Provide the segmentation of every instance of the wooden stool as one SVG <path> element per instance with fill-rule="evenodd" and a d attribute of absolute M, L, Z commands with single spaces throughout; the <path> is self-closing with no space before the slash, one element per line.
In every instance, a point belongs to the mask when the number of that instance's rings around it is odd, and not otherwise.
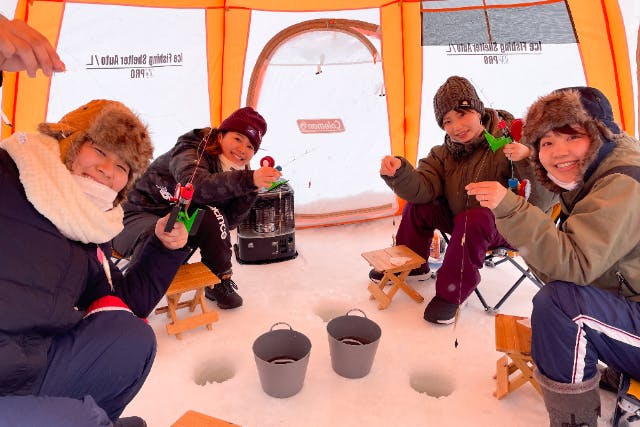
<path fill-rule="evenodd" d="M 180 333 L 187 330 L 206 325 L 207 329 L 212 330 L 212 323 L 218 320 L 218 315 L 216 311 L 209 311 L 206 305 L 204 297 L 204 288 L 210 286 L 220 283 L 219 278 L 215 275 L 201 262 L 187 264 L 183 264 L 179 269 L 169 288 L 166 293 L 167 306 L 156 308 L 155 314 L 167 313 L 172 322 L 166 326 L 168 334 L 175 334 L 178 339 L 182 339 Z M 178 319 L 176 310 L 181 308 L 188 307 L 190 312 L 193 312 L 199 304 L 201 312 L 182 319 Z M 182 294 L 191 291 L 195 291 L 192 299 L 180 301 Z"/>
<path fill-rule="evenodd" d="M 239 425 L 235 424 L 212 417 L 203 414 L 192 410 L 189 410 L 174 423 L 171 427 L 240 427 Z"/>
<path fill-rule="evenodd" d="M 501 399 L 529 381 L 533 386 L 541 395 L 540 387 L 533 375 L 534 362 L 531 357 L 531 328 L 526 317 L 497 314 L 495 318 L 495 328 L 496 350 L 505 353 L 496 363 L 496 390 L 494 394 L 496 398 Z"/>
<path fill-rule="evenodd" d="M 418 268 L 427 261 L 404 245 L 400 245 L 374 251 L 362 253 L 362 255 L 374 269 L 384 273 L 381 281 L 377 284 L 372 281 L 367 288 L 371 294 L 370 298 L 378 300 L 378 308 L 381 309 L 388 307 L 397 291 L 401 289 L 415 301 L 419 303 L 423 302 L 424 298 L 414 289 L 406 283 L 406 279 L 412 269 Z M 389 281 L 392 285 L 388 292 L 384 293 L 384 288 Z"/>

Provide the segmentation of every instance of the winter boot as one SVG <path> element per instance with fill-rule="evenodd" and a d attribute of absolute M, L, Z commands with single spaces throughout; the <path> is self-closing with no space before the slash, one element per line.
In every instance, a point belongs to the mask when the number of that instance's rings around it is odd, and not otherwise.
<path fill-rule="evenodd" d="M 424 312 L 423 317 L 425 320 L 431 323 L 447 325 L 454 323 L 456 313 L 459 307 L 459 304 L 450 303 L 437 295 L 436 294 L 427 305 Z"/>
<path fill-rule="evenodd" d="M 229 274 L 222 277 L 221 282 L 211 287 L 205 288 L 205 295 L 209 300 L 216 301 L 217 305 L 220 309 L 231 309 L 239 307 L 243 304 L 243 299 L 236 291 L 238 288 Z"/>
<path fill-rule="evenodd" d="M 147 427 L 146 422 L 142 418 L 135 416 L 131 416 L 133 417 L 128 417 L 120 418 L 113 423 L 113 427 Z"/>
<path fill-rule="evenodd" d="M 600 378 L 599 372 L 594 378 L 578 383 L 573 384 L 556 382 L 545 376 L 536 369 L 533 373 L 541 388 L 543 397 L 550 421 L 550 427 L 597 427 L 597 420 L 600 414 L 600 398 L 598 386 Z"/>
<path fill-rule="evenodd" d="M 621 374 L 620 372 L 609 366 L 604 367 L 598 366 L 598 369 L 601 375 L 599 385 L 601 389 L 614 393 L 618 393 L 619 385 L 620 387 Z"/>

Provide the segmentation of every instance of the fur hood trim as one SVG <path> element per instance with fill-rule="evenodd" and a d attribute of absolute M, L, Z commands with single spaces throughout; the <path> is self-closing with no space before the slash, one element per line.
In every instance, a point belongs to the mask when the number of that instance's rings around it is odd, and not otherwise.
<path fill-rule="evenodd" d="M 603 144 L 615 144 L 616 134 L 620 133 L 619 128 L 612 121 L 611 107 L 605 97 L 597 89 L 589 88 L 569 88 L 560 89 L 540 98 L 529 107 L 524 122 L 522 142 L 531 148 L 531 160 L 534 166 L 537 178 L 544 187 L 555 193 L 561 193 L 565 191 L 550 180 L 545 169 L 539 161 L 539 145 L 541 137 L 547 132 L 567 125 L 578 124 L 584 127 L 591 141 L 591 145 L 580 170 L 583 176 L 589 167 L 597 158 Z M 596 98 L 598 103 L 597 108 L 589 104 L 590 100 L 584 100 L 584 96 L 596 96 L 601 94 L 601 98 Z"/>

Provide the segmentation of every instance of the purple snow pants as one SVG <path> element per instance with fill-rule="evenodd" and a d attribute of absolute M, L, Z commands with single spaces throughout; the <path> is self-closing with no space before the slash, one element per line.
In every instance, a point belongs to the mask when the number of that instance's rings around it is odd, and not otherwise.
<path fill-rule="evenodd" d="M 497 230 L 493 213 L 489 208 L 473 208 L 462 212 L 454 217 L 443 198 L 424 204 L 407 203 L 403 210 L 402 217 L 396 236 L 396 244 L 405 245 L 427 260 L 435 228 L 451 236 L 441 267 L 438 271 L 436 282 L 436 295 L 451 303 L 460 304 L 472 293 L 481 280 L 479 271 L 483 266 L 487 250 L 502 246 L 509 246 Z"/>

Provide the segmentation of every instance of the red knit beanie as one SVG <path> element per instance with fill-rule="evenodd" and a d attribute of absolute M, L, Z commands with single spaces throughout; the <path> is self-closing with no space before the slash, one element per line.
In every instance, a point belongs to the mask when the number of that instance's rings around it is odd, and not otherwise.
<path fill-rule="evenodd" d="M 244 135 L 250 140 L 255 152 L 258 151 L 262 138 L 266 132 L 267 126 L 265 119 L 256 111 L 250 107 L 244 107 L 235 111 L 222 122 L 218 128 L 219 131 L 232 131 L 240 133 Z"/>

